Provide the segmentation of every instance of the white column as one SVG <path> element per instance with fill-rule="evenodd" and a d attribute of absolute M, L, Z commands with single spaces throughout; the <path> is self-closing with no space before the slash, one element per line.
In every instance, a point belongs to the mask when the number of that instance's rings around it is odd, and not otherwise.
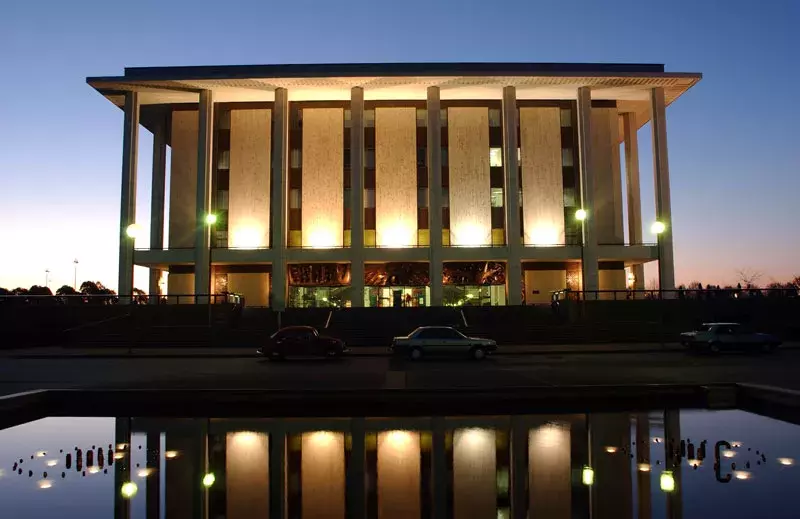
<path fill-rule="evenodd" d="M 430 306 L 441 306 L 443 302 L 442 273 L 442 190 L 441 131 L 441 107 L 439 87 L 427 87 L 427 151 L 428 185 L 429 201 L 428 205 L 429 221 L 429 243 L 430 261 L 429 268 L 431 296 Z"/>
<path fill-rule="evenodd" d="M 165 196 L 166 160 L 166 148 L 167 122 L 166 117 L 162 115 L 155 129 L 153 139 L 152 185 L 151 192 L 151 213 L 150 250 L 162 250 L 164 243 L 164 218 Z M 150 267 L 148 292 L 150 296 L 149 304 L 158 304 L 160 293 L 159 283 L 162 273 L 160 269 Z"/>
<path fill-rule="evenodd" d="M 509 253 L 506 271 L 508 301 L 508 305 L 522 305 L 522 272 L 521 259 L 522 245 L 520 223 L 519 186 L 518 135 L 518 114 L 516 102 L 516 89 L 512 86 L 503 87 L 503 137 L 505 177 L 506 231 L 506 241 Z"/>
<path fill-rule="evenodd" d="M 206 224 L 205 219 L 210 210 L 211 157 L 213 137 L 213 96 L 210 90 L 200 91 L 199 102 L 198 146 L 197 173 L 195 248 L 194 254 L 195 264 L 195 294 L 210 294 L 212 290 L 210 283 L 211 256 L 210 247 L 211 226 Z M 211 303 L 206 297 L 195 300 L 199 303 Z"/>
<path fill-rule="evenodd" d="M 363 191 L 364 161 L 364 92 L 362 87 L 352 87 L 351 92 L 351 137 L 350 141 L 351 189 L 351 199 L 350 203 L 351 211 L 350 219 L 351 239 L 350 249 L 351 267 L 351 305 L 355 307 L 362 307 L 364 302 L 364 229 L 363 218 L 364 214 Z"/>
<path fill-rule="evenodd" d="M 666 122 L 665 110 L 666 106 L 664 90 L 661 86 L 651 90 L 651 106 L 652 146 L 654 166 L 654 175 L 656 219 L 665 224 L 665 231 L 659 236 L 658 243 L 659 252 L 658 256 L 660 289 L 665 290 L 673 290 L 675 286 L 671 208 Z"/>
<path fill-rule="evenodd" d="M 627 194 L 628 234 L 630 244 L 641 244 L 643 232 L 641 210 L 641 197 L 639 173 L 638 139 L 637 134 L 638 126 L 635 112 L 624 112 L 622 116 L 623 124 Z M 644 271 L 643 264 L 633 266 L 632 271 L 635 277 L 634 288 L 640 290 L 645 289 Z"/>
<path fill-rule="evenodd" d="M 582 207 L 588 215 L 582 224 L 583 245 L 582 250 L 582 270 L 583 280 L 582 287 L 584 291 L 591 291 L 598 290 L 599 282 L 597 247 L 597 241 L 594 229 L 594 179 L 592 171 L 591 142 L 591 92 L 589 87 L 580 87 L 578 91 L 577 108 L 577 117 L 578 121 L 581 200 Z"/>
<path fill-rule="evenodd" d="M 137 92 L 130 91 L 125 93 L 122 173 L 120 225 L 118 292 L 120 296 L 131 296 L 133 286 L 133 267 L 134 239 L 127 235 L 127 227 L 135 222 L 136 191 L 137 179 L 138 136 L 139 118 L 139 101 Z M 120 298 L 120 302 L 127 303 L 130 299 Z"/>
<path fill-rule="evenodd" d="M 273 125 L 272 140 L 272 166 L 271 219 L 271 246 L 275 253 L 270 277 L 271 285 L 271 306 L 273 310 L 282 311 L 286 308 L 287 283 L 286 258 L 288 220 L 287 195 L 288 175 L 288 133 L 289 121 L 288 90 L 279 87 L 275 92 L 272 120 Z"/>

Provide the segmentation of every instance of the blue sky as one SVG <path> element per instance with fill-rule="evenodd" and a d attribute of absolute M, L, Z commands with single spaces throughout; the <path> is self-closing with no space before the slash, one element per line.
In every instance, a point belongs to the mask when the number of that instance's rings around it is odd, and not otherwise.
<path fill-rule="evenodd" d="M 51 269 L 51 287 L 72 283 L 74 258 L 79 259 L 79 279 L 92 278 L 116 287 L 121 155 L 122 113 L 85 84 L 85 76 L 121 74 L 124 66 L 421 61 L 662 62 L 669 71 L 702 72 L 705 78 L 667 110 L 677 282 L 736 283 L 736 269 L 747 267 L 764 272 L 762 282 L 800 275 L 800 248 L 794 214 L 800 189 L 800 156 L 796 126 L 800 116 L 795 90 L 800 80 L 798 63 L 800 3 L 792 0 L 743 1 L 675 0 L 670 2 L 577 0 L 569 3 L 555 1 L 445 2 L 422 1 L 282 2 L 141 1 L 134 3 L 88 1 L 58 2 L 12 0 L 0 20 L 0 54 L 4 81 L 0 81 L 0 220 L 5 226 L 0 265 L 0 285 L 8 288 L 44 283 L 46 269 Z M 643 221 L 654 220 L 649 126 L 640 131 Z M 141 130 L 138 220 L 147 223 L 149 216 L 150 133 Z M 146 273 L 137 270 L 136 286 L 146 286 Z"/>

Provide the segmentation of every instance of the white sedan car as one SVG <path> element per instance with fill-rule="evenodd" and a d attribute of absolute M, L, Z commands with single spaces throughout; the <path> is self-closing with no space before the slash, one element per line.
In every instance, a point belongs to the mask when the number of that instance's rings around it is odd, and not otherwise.
<path fill-rule="evenodd" d="M 407 357 L 413 360 L 419 360 L 426 356 L 451 355 L 467 356 L 480 361 L 497 350 L 497 343 L 493 340 L 466 336 L 454 328 L 445 326 L 424 326 L 416 329 L 407 336 L 394 338 L 390 350 L 397 355 Z"/>

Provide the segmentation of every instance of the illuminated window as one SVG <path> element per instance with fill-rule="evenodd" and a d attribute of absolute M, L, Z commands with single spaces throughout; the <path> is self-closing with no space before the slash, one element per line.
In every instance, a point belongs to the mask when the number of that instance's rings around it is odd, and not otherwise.
<path fill-rule="evenodd" d="M 291 189 L 289 195 L 289 205 L 290 209 L 301 209 L 301 189 Z"/>
<path fill-rule="evenodd" d="M 373 110 L 365 110 L 364 113 L 364 126 L 367 127 L 374 127 L 375 125 L 375 111 Z"/>
<path fill-rule="evenodd" d="M 575 192 L 575 188 L 564 188 L 564 207 L 576 207 Z"/>
<path fill-rule="evenodd" d="M 302 165 L 302 153 L 300 149 L 292 149 L 290 155 L 290 168 L 300 168 Z"/>
<path fill-rule="evenodd" d="M 364 208 L 375 208 L 375 189 L 364 189 Z"/>
<path fill-rule="evenodd" d="M 229 191 L 225 190 L 217 190 L 216 209 L 219 210 L 227 210 L 229 207 Z"/>
<path fill-rule="evenodd" d="M 502 148 L 490 148 L 490 167 L 502 167 Z"/>
<path fill-rule="evenodd" d="M 219 156 L 218 165 L 218 169 L 230 169 L 230 150 L 225 150 L 220 152 Z"/>
<path fill-rule="evenodd" d="M 501 113 L 500 109 L 488 109 L 489 125 L 491 127 L 501 127 Z"/>
<path fill-rule="evenodd" d="M 573 167 L 573 152 L 571 148 L 562 148 L 562 166 L 567 167 Z"/>
<path fill-rule="evenodd" d="M 560 112 L 561 127 L 571 127 L 572 122 L 571 121 L 571 109 L 561 109 Z"/>
<path fill-rule="evenodd" d="M 518 164 L 522 165 L 521 164 L 521 148 L 518 147 L 517 150 L 517 158 Z"/>
<path fill-rule="evenodd" d="M 504 199 L 503 188 L 491 188 L 491 207 L 504 207 Z"/>

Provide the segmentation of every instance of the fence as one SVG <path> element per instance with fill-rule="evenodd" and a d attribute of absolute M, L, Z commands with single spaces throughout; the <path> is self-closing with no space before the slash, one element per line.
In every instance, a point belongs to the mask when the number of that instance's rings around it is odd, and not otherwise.
<path fill-rule="evenodd" d="M 622 301 L 627 300 L 676 299 L 713 300 L 760 298 L 800 298 L 800 289 L 796 288 L 765 289 L 749 288 L 715 289 L 635 290 L 602 290 L 584 291 L 562 290 L 552 292 L 552 301 L 577 301 L 610 300 Z"/>
<path fill-rule="evenodd" d="M 0 304 L 43 306 L 72 305 L 112 305 L 129 304 L 136 305 L 153 304 L 153 298 L 160 304 L 228 304 L 239 305 L 243 304 L 243 298 L 238 294 L 180 294 L 158 295 L 135 294 L 129 295 L 103 294 L 44 295 L 36 295 L 22 294 L 20 295 L 0 295 Z"/>

